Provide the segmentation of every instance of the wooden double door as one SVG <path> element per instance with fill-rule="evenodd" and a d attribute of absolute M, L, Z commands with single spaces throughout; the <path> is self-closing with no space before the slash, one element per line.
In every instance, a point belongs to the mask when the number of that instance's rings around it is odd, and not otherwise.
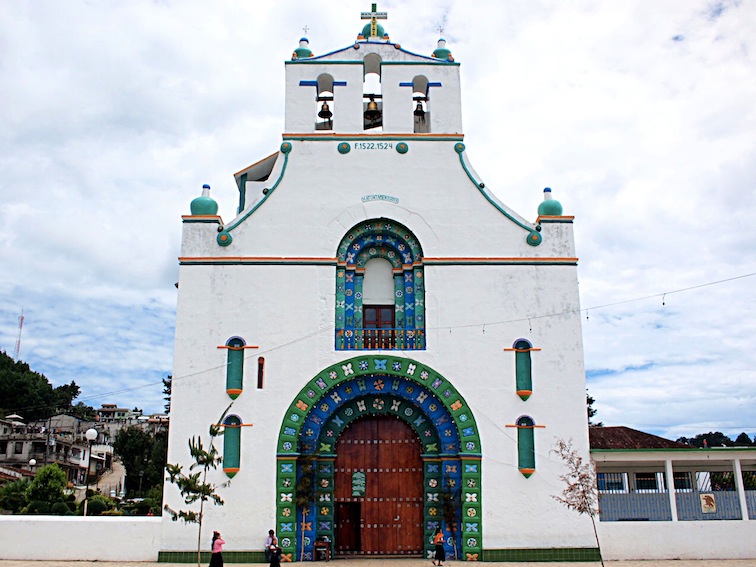
<path fill-rule="evenodd" d="M 420 441 L 415 433 L 405 422 L 393 417 L 370 416 L 354 422 L 341 435 L 336 446 L 335 475 L 335 552 L 339 555 L 382 555 L 421 556 L 423 548 L 423 466 Z"/>

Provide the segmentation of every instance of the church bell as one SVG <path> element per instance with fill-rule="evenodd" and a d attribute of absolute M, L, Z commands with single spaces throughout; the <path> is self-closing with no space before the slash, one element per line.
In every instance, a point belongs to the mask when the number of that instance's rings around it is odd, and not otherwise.
<path fill-rule="evenodd" d="M 367 108 L 364 113 L 364 118 L 370 122 L 374 122 L 381 118 L 381 112 L 378 108 L 378 105 L 375 101 L 373 96 L 371 95 L 368 103 Z"/>
<path fill-rule="evenodd" d="M 324 101 L 322 105 L 321 109 L 318 113 L 318 117 L 328 120 L 330 120 L 331 119 L 333 115 L 327 103 L 327 102 Z"/>
<path fill-rule="evenodd" d="M 425 117 L 425 112 L 423 108 L 422 103 L 420 100 L 418 100 L 416 108 L 414 111 L 414 115 L 420 118 L 420 119 L 424 119 Z"/>

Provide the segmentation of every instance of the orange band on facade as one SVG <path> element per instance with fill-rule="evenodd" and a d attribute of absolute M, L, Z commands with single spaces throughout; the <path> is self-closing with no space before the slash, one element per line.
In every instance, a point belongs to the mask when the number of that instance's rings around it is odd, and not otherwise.
<path fill-rule="evenodd" d="M 257 349 L 260 347 L 256 345 L 235 346 L 231 346 L 223 345 L 221 346 L 217 346 L 218 349 L 238 350 L 251 349 Z"/>
<path fill-rule="evenodd" d="M 512 348 L 505 348 L 502 350 L 506 351 L 523 352 L 540 351 L 543 349 L 539 348 L 520 349 Z"/>

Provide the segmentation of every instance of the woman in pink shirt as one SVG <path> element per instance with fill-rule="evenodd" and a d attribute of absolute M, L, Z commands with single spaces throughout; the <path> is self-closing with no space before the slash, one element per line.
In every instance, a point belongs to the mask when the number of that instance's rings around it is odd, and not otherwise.
<path fill-rule="evenodd" d="M 221 537 L 220 532 L 214 530 L 213 535 L 211 550 L 212 550 L 210 563 L 210 567 L 223 567 L 222 546 L 226 543 Z"/>

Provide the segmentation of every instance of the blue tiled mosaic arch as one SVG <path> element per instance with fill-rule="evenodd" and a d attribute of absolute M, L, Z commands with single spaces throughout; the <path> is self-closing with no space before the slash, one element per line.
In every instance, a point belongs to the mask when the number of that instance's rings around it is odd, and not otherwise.
<path fill-rule="evenodd" d="M 457 544 L 465 560 L 479 560 L 482 543 L 480 436 L 472 411 L 451 383 L 432 369 L 412 359 L 394 356 L 366 355 L 345 360 L 322 371 L 301 390 L 289 407 L 279 433 L 277 475 L 277 525 L 281 544 L 288 559 L 297 560 L 302 550 L 298 548 L 304 540 L 304 559 L 312 559 L 312 545 L 316 537 L 327 535 L 333 540 L 335 531 L 333 520 L 334 499 L 333 466 L 337 438 L 353 420 L 368 415 L 392 415 L 406 421 L 417 434 L 423 447 L 425 500 L 424 536 L 426 553 L 432 553 L 431 537 L 436 527 L 444 528 L 439 487 L 450 485 L 459 489 L 461 502 L 458 521 Z M 306 520 L 302 521 L 302 512 L 295 504 L 295 488 L 298 471 L 297 460 L 302 453 L 315 456 L 318 489 L 316 503 L 310 507 Z"/>
<path fill-rule="evenodd" d="M 335 324 L 336 330 L 335 342 L 337 350 L 360 349 L 360 331 L 363 327 L 362 290 L 365 266 L 370 259 L 381 258 L 390 262 L 393 270 L 394 288 L 394 312 L 397 335 L 396 348 L 425 349 L 425 305 L 423 255 L 420 243 L 411 231 L 401 224 L 389 219 L 373 219 L 360 223 L 349 230 L 341 241 L 337 249 L 336 298 Z"/>

